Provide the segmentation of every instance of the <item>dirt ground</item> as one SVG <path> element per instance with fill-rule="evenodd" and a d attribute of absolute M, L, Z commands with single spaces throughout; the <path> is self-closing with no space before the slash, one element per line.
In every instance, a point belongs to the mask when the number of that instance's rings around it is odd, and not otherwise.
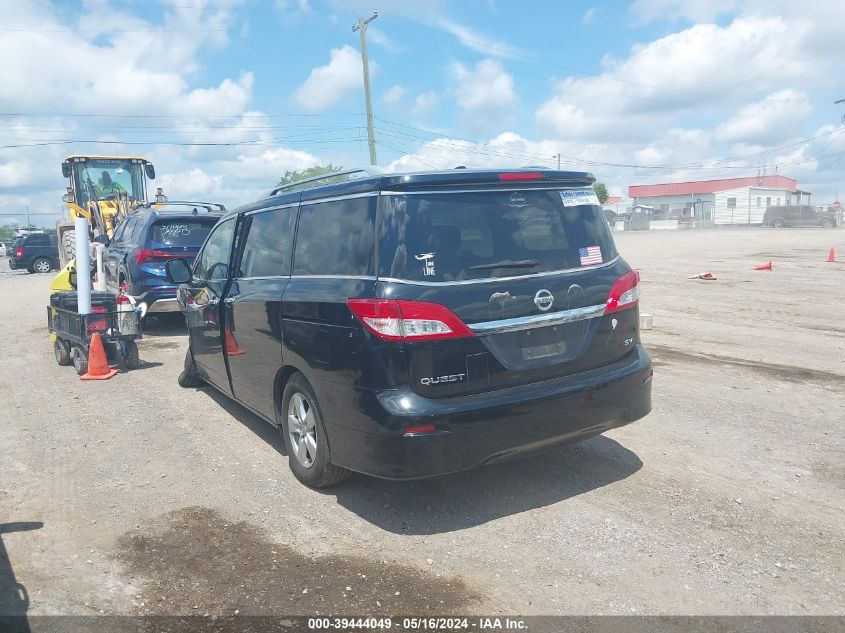
<path fill-rule="evenodd" d="M 645 419 L 592 440 L 531 459 L 423 482 L 394 483 L 357 476 L 336 488 L 317 493 L 302 486 L 289 473 L 277 434 L 253 415 L 210 390 L 182 390 L 175 384 L 187 342 L 178 319 L 151 323 L 140 347 L 143 367 L 105 382 L 80 382 L 71 368 L 56 366 L 44 328 L 49 276 L 0 274 L 0 585 L 21 584 L 29 594 L 29 614 L 314 614 L 318 613 L 723 614 L 841 614 L 845 605 L 845 323 L 845 263 L 824 263 L 831 246 L 845 259 L 845 230 L 729 230 L 616 234 L 619 250 L 642 274 L 641 311 L 653 315 L 653 328 L 642 335 L 655 361 L 654 411 Z M 6 597 L 0 613 L 20 613 L 25 606 Z M 718 281 L 690 281 L 686 277 L 708 270 Z M 772 260 L 774 271 L 752 271 L 753 265 Z"/>

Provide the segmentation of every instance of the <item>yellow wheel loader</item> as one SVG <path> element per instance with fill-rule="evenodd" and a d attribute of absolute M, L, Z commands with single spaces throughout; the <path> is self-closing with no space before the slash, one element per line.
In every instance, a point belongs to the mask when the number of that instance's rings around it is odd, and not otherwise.
<path fill-rule="evenodd" d="M 70 223 L 57 223 L 57 234 L 62 268 L 76 258 L 76 239 L 73 222 L 81 216 L 88 220 L 91 239 L 102 234 L 111 237 L 116 226 L 138 207 L 148 203 L 147 181 L 155 178 L 154 165 L 144 158 L 83 155 L 75 155 L 67 158 L 62 164 L 62 175 L 70 180 L 63 201 L 70 211 Z M 166 200 L 159 189 L 155 198 L 157 202 Z"/>

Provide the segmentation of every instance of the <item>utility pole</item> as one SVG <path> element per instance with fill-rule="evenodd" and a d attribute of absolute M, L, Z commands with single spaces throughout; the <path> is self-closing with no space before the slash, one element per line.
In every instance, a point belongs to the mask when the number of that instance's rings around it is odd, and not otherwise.
<path fill-rule="evenodd" d="M 561 166 L 561 154 L 559 153 L 554 156 L 553 157 L 553 158 L 557 158 L 557 167 L 558 171 L 560 170 Z"/>
<path fill-rule="evenodd" d="M 368 137 L 368 141 L 370 160 L 371 165 L 377 165 L 377 160 L 374 130 L 371 92 L 370 83 L 366 39 L 366 30 L 369 23 L 379 16 L 376 9 L 372 16 L 366 19 L 360 18 L 357 24 L 352 26 L 352 32 L 358 31 L 360 35 L 361 45 L 361 50 L 366 107 Z"/>
<path fill-rule="evenodd" d="M 836 101 L 835 100 L 835 104 L 845 103 L 845 99 L 841 99 Z M 845 114 L 844 116 L 843 114 L 842 119 L 843 124 L 845 124 Z"/>

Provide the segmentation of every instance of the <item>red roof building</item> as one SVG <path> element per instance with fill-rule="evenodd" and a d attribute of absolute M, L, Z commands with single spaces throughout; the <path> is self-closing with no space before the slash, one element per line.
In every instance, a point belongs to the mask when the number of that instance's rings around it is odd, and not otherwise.
<path fill-rule="evenodd" d="M 794 202 L 801 204 L 805 195 L 808 204 L 810 193 L 798 189 L 796 180 L 780 175 L 767 175 L 672 183 L 629 185 L 628 194 L 633 201 L 635 208 L 650 208 L 670 215 L 680 213 L 693 217 L 702 225 L 762 224 L 766 208 Z"/>
<path fill-rule="evenodd" d="M 638 185 L 630 185 L 628 191 L 629 198 L 651 197 L 707 194 L 737 189 L 745 187 L 755 187 L 784 190 L 792 192 L 797 192 L 797 181 L 781 175 L 758 176 L 673 183 Z"/>

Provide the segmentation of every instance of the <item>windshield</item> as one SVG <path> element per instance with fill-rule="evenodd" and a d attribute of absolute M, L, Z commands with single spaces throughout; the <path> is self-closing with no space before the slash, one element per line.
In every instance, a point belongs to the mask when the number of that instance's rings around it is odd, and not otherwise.
<path fill-rule="evenodd" d="M 143 165 L 120 159 L 89 159 L 84 162 L 74 163 L 74 186 L 77 196 L 77 203 L 85 208 L 90 200 L 103 200 L 114 199 L 125 191 L 130 199 L 145 201 L 145 195 Z"/>
<path fill-rule="evenodd" d="M 611 260 L 618 255 L 600 206 L 569 196 L 574 191 L 524 190 L 387 196 L 383 198 L 380 237 L 380 276 L 434 282 L 521 275 L 597 265 Z"/>

